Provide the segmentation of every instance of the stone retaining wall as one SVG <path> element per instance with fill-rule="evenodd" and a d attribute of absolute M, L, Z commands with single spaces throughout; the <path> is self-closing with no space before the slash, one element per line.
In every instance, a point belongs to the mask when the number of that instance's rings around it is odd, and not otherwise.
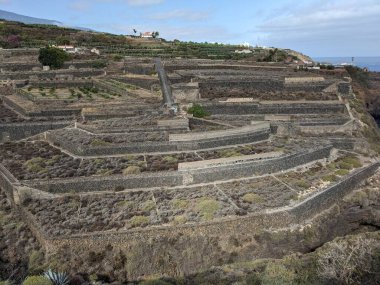
<path fill-rule="evenodd" d="M 15 80 L 27 80 L 35 78 L 48 79 L 53 79 L 59 77 L 73 78 L 76 77 L 88 77 L 99 76 L 104 74 L 104 70 L 90 69 L 84 69 L 80 70 L 60 70 L 44 71 L 38 72 L 34 71 L 26 72 L 18 72 L 0 73 L 0 80 L 8 80 L 6 79 Z"/>
<path fill-rule="evenodd" d="M 333 146 L 328 146 L 295 154 L 286 155 L 281 157 L 233 165 L 226 166 L 212 167 L 205 169 L 191 171 L 192 180 L 191 184 L 205 183 L 213 181 L 220 181 L 244 177 L 248 177 L 256 175 L 261 175 L 273 173 L 285 170 L 314 161 L 329 157 L 332 147 Z"/>
<path fill-rule="evenodd" d="M 237 135 L 228 137 L 221 137 L 214 139 L 210 139 L 188 142 L 159 142 L 137 143 L 131 143 L 127 145 L 120 145 L 101 147 L 95 147 L 76 145 L 66 141 L 63 141 L 58 137 L 51 133 L 47 133 L 47 140 L 52 143 L 65 149 L 74 154 L 82 156 L 92 156 L 113 155 L 117 154 L 140 153 L 171 152 L 194 150 L 240 144 L 251 143 L 268 139 L 270 134 L 269 129 L 248 134 Z"/>
<path fill-rule="evenodd" d="M 18 140 L 26 138 L 46 131 L 51 130 L 63 128 L 69 125 L 72 122 L 66 121 L 61 121 L 57 122 L 32 122 L 16 123 L 0 124 L 0 143 L 12 140 Z"/>
<path fill-rule="evenodd" d="M 198 272 L 214 266 L 227 263 L 233 257 L 241 261 L 267 257 L 278 257 L 278 252 L 270 249 L 274 246 L 279 246 L 277 239 L 268 239 L 265 244 L 260 238 L 263 231 L 271 231 L 292 225 L 299 224 L 311 219 L 340 201 L 345 195 L 349 193 L 365 179 L 372 176 L 379 166 L 378 162 L 367 167 L 360 169 L 349 175 L 342 181 L 331 186 L 294 206 L 268 212 L 262 212 L 240 217 L 236 217 L 217 221 L 171 227 L 167 226 L 155 227 L 127 231 L 74 235 L 63 237 L 52 238 L 42 235 L 48 256 L 64 254 L 68 261 L 81 259 L 82 266 L 86 266 L 89 253 L 101 253 L 112 250 L 114 254 L 121 252 L 127 257 L 125 267 L 128 272 L 128 278 L 132 279 L 152 275 L 159 275 L 178 276 Z M 244 246 L 234 246 L 231 241 L 233 241 L 251 243 L 249 250 Z M 293 250 L 285 245 L 286 250 L 282 254 Z M 33 223 L 33 218 L 28 215 L 27 220 Z M 111 258 L 111 263 L 115 263 L 115 258 Z M 299 240 L 300 243 L 305 244 L 305 240 Z M 296 233 L 291 237 L 296 238 Z M 75 268 L 78 272 L 81 268 Z"/>
<path fill-rule="evenodd" d="M 154 187 L 165 187 L 180 186 L 189 184 L 208 183 L 223 180 L 259 175 L 276 172 L 305 164 L 328 157 L 332 149 L 332 145 L 321 148 L 294 154 L 281 156 L 276 158 L 251 161 L 244 163 L 225 165 L 201 169 L 177 172 L 179 171 L 152 173 L 144 173 L 135 175 L 125 176 L 97 177 L 82 178 L 62 179 L 52 179 L 48 181 L 44 180 L 24 181 L 30 187 L 53 193 L 81 192 L 102 191 L 113 191 L 117 189 L 134 189 Z"/>
<path fill-rule="evenodd" d="M 296 104 L 278 103 L 263 105 L 256 103 L 244 103 L 240 104 L 236 103 L 225 103 L 201 104 L 207 112 L 213 115 L 222 114 L 233 115 L 240 114 L 238 115 L 259 114 L 319 114 L 338 113 L 342 113 L 346 110 L 344 104 L 323 104 L 309 103 L 308 102 Z"/>

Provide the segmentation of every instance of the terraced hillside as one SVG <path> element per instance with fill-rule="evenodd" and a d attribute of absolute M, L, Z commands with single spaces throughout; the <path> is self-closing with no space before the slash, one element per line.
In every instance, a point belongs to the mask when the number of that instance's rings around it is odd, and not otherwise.
<path fill-rule="evenodd" d="M 52 25 L 38 25 L 24 24 L 16 22 L 0 21 L 0 47 L 7 48 L 40 48 L 50 44 L 61 45 L 73 45 L 77 47 L 98 48 L 102 54 L 107 54 L 114 55 L 116 59 L 122 56 L 144 57 L 193 58 L 218 59 L 243 59 L 250 58 L 253 60 L 269 61 L 275 59 L 281 63 L 288 55 L 296 58 L 297 56 L 293 51 L 276 49 L 275 56 L 268 50 L 260 48 L 251 49 L 252 53 L 248 54 L 244 53 L 235 53 L 236 50 L 240 51 L 247 48 L 236 45 L 231 45 L 207 43 L 182 42 L 177 40 L 171 41 L 167 41 L 163 39 L 149 39 L 132 36 L 116 35 L 98 32 L 78 30 L 70 28 L 65 28 Z"/>
<path fill-rule="evenodd" d="M 365 121 L 348 79 L 302 71 L 295 72 L 292 67 L 261 63 L 181 59 L 164 59 L 162 72 L 167 74 L 168 83 L 153 72 L 155 61 L 150 58 L 125 58 L 123 67 L 111 75 L 102 73 L 67 79 L 55 76 L 52 80 L 42 80 L 44 72 L 37 72 L 39 78 L 14 86 L 13 94 L 2 96 L 0 127 L 2 143 L 0 149 L 0 182 L 1 190 L 29 227 L 41 246 L 46 258 L 41 265 L 74 274 L 82 271 L 101 279 L 126 281 L 153 276 L 179 276 L 192 274 L 228 263 L 263 258 L 281 257 L 291 252 L 307 252 L 318 246 L 318 241 L 331 239 L 338 235 L 347 233 L 348 228 L 330 231 L 331 222 L 344 198 L 379 170 L 378 155 L 362 132 Z"/>

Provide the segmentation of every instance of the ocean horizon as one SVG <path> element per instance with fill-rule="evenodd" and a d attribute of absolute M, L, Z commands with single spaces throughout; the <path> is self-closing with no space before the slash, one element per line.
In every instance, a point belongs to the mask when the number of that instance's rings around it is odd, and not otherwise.
<path fill-rule="evenodd" d="M 367 67 L 370 71 L 376 72 L 380 72 L 380 56 L 372 57 L 363 57 L 357 56 L 359 57 L 354 57 L 354 59 L 352 62 L 352 57 L 313 57 L 313 61 L 314 60 L 321 63 L 329 63 L 334 65 L 343 64 L 352 64 L 361 68 Z"/>

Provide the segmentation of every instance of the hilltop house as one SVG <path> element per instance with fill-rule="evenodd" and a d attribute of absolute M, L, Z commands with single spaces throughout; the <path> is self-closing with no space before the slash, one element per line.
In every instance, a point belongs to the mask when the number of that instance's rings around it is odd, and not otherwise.
<path fill-rule="evenodd" d="M 141 37 L 144 38 L 153 38 L 154 37 L 154 33 L 152 32 L 145 32 L 141 34 Z"/>

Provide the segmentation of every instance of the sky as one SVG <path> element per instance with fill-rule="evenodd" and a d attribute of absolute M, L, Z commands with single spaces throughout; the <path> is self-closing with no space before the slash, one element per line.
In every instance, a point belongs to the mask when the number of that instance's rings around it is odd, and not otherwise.
<path fill-rule="evenodd" d="M 332 56 L 380 56 L 380 0 L 262 0 L 258 1 L 254 0 L 0 0 L 0 9 L 34 17 L 56 20 L 72 26 L 80 26 L 100 31 L 118 34 L 132 34 L 134 29 L 140 32 L 149 31 L 159 31 L 161 37 L 169 40 L 176 39 L 187 41 L 210 42 L 219 42 L 237 44 L 247 42 L 253 45 L 288 48 L 296 50 L 313 57 Z"/>

